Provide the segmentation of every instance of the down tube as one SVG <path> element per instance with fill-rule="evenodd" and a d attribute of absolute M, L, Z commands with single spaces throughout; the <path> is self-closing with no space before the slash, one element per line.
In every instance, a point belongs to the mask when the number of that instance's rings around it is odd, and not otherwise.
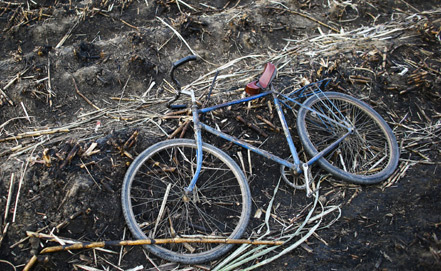
<path fill-rule="evenodd" d="M 216 130 L 216 129 L 205 124 L 201 123 L 201 128 L 213 134 L 240 146 L 244 148 L 248 149 L 258 154 L 285 166 L 291 168 L 296 168 L 296 166 L 292 163 L 273 154 L 267 151 L 258 148 L 241 140 L 237 138 L 220 131 Z"/>

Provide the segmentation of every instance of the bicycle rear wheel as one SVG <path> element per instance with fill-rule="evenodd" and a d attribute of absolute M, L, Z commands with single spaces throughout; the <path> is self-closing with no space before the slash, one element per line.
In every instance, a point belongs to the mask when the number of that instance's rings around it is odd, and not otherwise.
<path fill-rule="evenodd" d="M 309 155 L 313 156 L 334 142 L 349 131 L 346 128 L 339 126 L 315 113 L 318 112 L 339 123 L 348 123 L 354 127 L 354 132 L 347 137 L 331 152 L 318 160 L 319 165 L 326 170 L 341 179 L 355 183 L 364 184 L 378 183 L 390 176 L 397 167 L 399 158 L 399 149 L 394 134 L 388 125 L 378 113 L 365 103 L 345 94 L 334 92 L 326 92 L 312 96 L 306 100 L 299 111 L 297 122 L 297 128 L 302 144 Z"/>
<path fill-rule="evenodd" d="M 239 239 L 244 232 L 248 223 L 251 209 L 251 198 L 249 188 L 243 173 L 235 162 L 227 154 L 215 147 L 207 144 L 203 144 L 203 162 L 201 172 L 196 185 L 192 193 L 187 193 L 183 190 L 188 186 L 196 169 L 196 155 L 197 147 L 194 140 L 182 139 L 177 139 L 158 143 L 145 150 L 135 159 L 125 175 L 122 191 L 122 201 L 123 213 L 129 228 L 135 237 L 141 239 L 151 238 L 160 239 L 180 237 L 220 238 Z M 144 247 L 157 256 L 170 261 L 191 264 L 206 262 L 215 259 L 230 250 L 233 245 L 216 244 L 184 243 L 180 244 L 148 245 Z"/>

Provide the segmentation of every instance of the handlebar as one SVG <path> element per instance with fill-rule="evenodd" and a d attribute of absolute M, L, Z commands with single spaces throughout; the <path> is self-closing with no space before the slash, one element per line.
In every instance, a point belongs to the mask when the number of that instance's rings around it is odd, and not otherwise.
<path fill-rule="evenodd" d="M 172 66 L 170 73 L 170 76 L 173 82 L 176 86 L 177 87 L 177 91 L 176 96 L 167 103 L 167 107 L 171 109 L 182 109 L 188 107 L 185 105 L 172 105 L 172 103 L 179 99 L 181 92 L 181 85 L 179 81 L 174 77 L 174 73 L 175 69 L 176 69 L 182 65 L 190 61 L 194 61 L 198 59 L 199 58 L 195 55 L 192 55 L 185 57 L 173 63 Z"/>
<path fill-rule="evenodd" d="M 191 55 L 187 56 L 173 63 L 173 68 L 176 68 L 189 61 L 192 61 L 197 60 L 197 56 L 195 55 Z"/>

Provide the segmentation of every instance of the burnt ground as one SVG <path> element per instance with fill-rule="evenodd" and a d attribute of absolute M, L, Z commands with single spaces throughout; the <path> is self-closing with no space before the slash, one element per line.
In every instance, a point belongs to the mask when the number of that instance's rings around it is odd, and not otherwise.
<path fill-rule="evenodd" d="M 0 187 L 1 233 L 0 270 L 21 269 L 40 248 L 57 243 L 26 237 L 26 231 L 37 231 L 67 239 L 90 241 L 131 239 L 121 212 L 120 193 L 124 174 L 132 159 L 149 145 L 164 139 L 182 124 L 182 117 L 170 118 L 165 103 L 173 94 L 168 73 L 171 63 L 195 51 L 203 60 L 185 67 L 179 74 L 185 84 L 191 84 L 203 101 L 215 69 L 222 69 L 210 104 L 243 95 L 242 87 L 257 75 L 265 62 L 272 61 L 279 66 L 278 88 L 298 87 L 301 82 L 332 78 L 331 89 L 348 93 L 369 103 L 383 116 L 394 130 L 401 148 L 400 166 L 390 179 L 381 184 L 369 186 L 351 185 L 331 178 L 317 168 L 313 169 L 314 175 L 321 180 L 320 201 L 326 206 L 340 206 L 341 217 L 337 211 L 326 217 L 320 229 L 299 247 L 261 269 L 345 270 L 350 269 L 435 270 L 441 268 L 441 181 L 439 177 L 441 113 L 440 2 L 436 1 L 391 0 L 385 1 L 321 1 L 315 0 L 275 2 L 259 1 L 78 1 L 0 1 L 0 86 L 1 90 L 0 125 Z M 145 253 L 138 246 L 105 250 L 91 250 L 57 253 L 39 259 L 33 270 L 68 270 L 92 267 L 99 269 L 124 270 L 143 265 L 144 270 L 157 266 L 177 268 Z M 256 112 L 277 125 L 277 121 L 264 100 L 250 108 L 236 107 L 208 118 L 236 136 L 261 143 L 281 156 L 288 156 L 281 135 L 256 118 Z M 280 176 L 278 166 L 252 155 L 252 171 L 248 165 L 246 152 L 207 135 L 207 141 L 225 149 L 240 163 L 238 152 L 243 152 L 253 198 L 253 214 L 267 208 Z M 280 224 L 300 223 L 312 201 L 301 191 L 293 191 L 281 182 L 272 210 L 272 235 L 280 234 Z M 257 125 L 268 134 L 267 138 L 235 120 L 238 115 Z M 265 216 L 256 215 L 251 221 L 247 235 L 256 234 Z M 214 262 L 199 266 L 178 268 L 189 270 L 206 269 L 215 266 Z M 179 32 L 181 37 L 176 36 L 169 26 Z M 262 262 L 265 256 L 252 262 Z"/>

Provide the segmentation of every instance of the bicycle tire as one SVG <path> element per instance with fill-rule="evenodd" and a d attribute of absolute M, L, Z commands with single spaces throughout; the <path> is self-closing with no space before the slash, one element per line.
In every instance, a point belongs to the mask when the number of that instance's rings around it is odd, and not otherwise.
<path fill-rule="evenodd" d="M 208 238 L 219 237 L 233 239 L 239 239 L 245 231 L 248 223 L 251 211 L 251 195 L 245 176 L 233 159 L 218 148 L 208 144 L 203 144 L 203 162 L 202 169 L 193 194 L 184 193 L 184 189 L 189 184 L 196 166 L 196 141 L 187 139 L 175 139 L 157 143 L 143 151 L 133 162 L 126 173 L 122 189 L 122 207 L 124 216 L 128 226 L 134 237 L 139 239 L 184 237 L 195 236 Z M 227 244 L 193 244 L 144 245 L 146 249 L 155 255 L 169 261 L 187 264 L 194 264 L 201 263 L 216 259 L 231 249 L 233 245 Z M 164 210 L 160 216 L 161 206 Z M 170 186 L 168 194 L 166 186 Z"/>
<path fill-rule="evenodd" d="M 334 124 L 308 109 L 311 108 L 341 123 L 345 121 L 354 126 L 354 132 L 346 138 L 328 154 L 318 160 L 320 166 L 335 176 L 347 181 L 359 184 L 371 184 L 381 182 L 390 176 L 397 167 L 399 159 L 399 148 L 395 137 L 391 129 L 381 116 L 367 104 L 357 99 L 345 94 L 334 92 L 324 92 L 310 97 L 303 104 L 298 114 L 297 123 L 297 128 L 302 144 L 309 155 L 313 156 L 346 133 L 347 129 Z"/>

